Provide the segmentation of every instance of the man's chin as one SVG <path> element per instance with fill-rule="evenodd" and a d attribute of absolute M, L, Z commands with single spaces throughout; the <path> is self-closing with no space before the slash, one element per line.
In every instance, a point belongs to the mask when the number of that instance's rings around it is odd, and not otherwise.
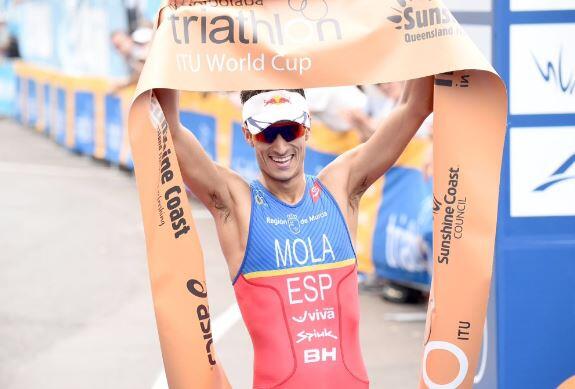
<path fill-rule="evenodd" d="M 284 182 L 290 181 L 291 180 L 297 176 L 297 169 L 282 170 L 278 169 L 271 169 L 267 171 L 266 172 L 267 175 L 274 180 Z"/>

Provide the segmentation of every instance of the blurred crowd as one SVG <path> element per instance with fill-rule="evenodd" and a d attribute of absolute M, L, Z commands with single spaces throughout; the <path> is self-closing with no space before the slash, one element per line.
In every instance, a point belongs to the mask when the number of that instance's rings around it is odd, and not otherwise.
<path fill-rule="evenodd" d="M 16 11 L 16 6 L 24 0 L 14 0 L 9 3 L 9 2 L 0 0 L 0 57 L 9 58 L 16 58 L 20 57 L 17 36 L 17 30 L 18 26 L 15 13 Z"/>
<path fill-rule="evenodd" d="M 108 6 L 111 11 L 123 10 L 125 15 L 117 15 L 114 21 L 105 22 L 111 30 L 109 36 L 111 46 L 123 59 L 127 67 L 129 74 L 127 82 L 122 82 L 123 86 L 136 81 L 145 61 L 153 33 L 153 14 L 150 10 L 159 8 L 162 0 L 111 0 Z M 21 45 L 23 20 L 28 9 L 37 5 L 38 1 L 26 0 L 0 0 L 0 57 L 9 58 L 19 58 L 23 54 Z M 79 13 L 83 10 L 89 9 L 89 2 L 85 0 L 68 0 L 62 7 Z M 76 36 L 77 42 L 82 42 L 82 37 Z M 51 26 L 50 22 L 38 28 Z M 76 31 L 72 34 L 81 34 L 83 31 Z M 79 15 L 78 20 L 82 23 L 82 19 Z M 47 35 L 52 32 L 46 31 Z"/>
<path fill-rule="evenodd" d="M 129 76 L 127 84 L 132 84 L 137 82 L 147 56 L 153 33 L 153 21 L 146 17 L 144 10 L 144 5 L 145 1 L 139 0 L 124 0 L 126 8 L 128 23 L 128 30 L 117 30 L 112 32 L 111 37 L 111 43 L 124 60 L 129 69 Z"/>

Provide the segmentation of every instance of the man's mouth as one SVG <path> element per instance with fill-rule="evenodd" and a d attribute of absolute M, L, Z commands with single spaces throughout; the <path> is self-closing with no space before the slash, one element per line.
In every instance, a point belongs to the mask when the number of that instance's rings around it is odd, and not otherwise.
<path fill-rule="evenodd" d="M 281 168 L 285 168 L 289 167 L 290 163 L 294 157 L 294 154 L 288 154 L 290 155 L 280 156 L 270 156 L 270 159 L 274 162 L 277 167 Z"/>

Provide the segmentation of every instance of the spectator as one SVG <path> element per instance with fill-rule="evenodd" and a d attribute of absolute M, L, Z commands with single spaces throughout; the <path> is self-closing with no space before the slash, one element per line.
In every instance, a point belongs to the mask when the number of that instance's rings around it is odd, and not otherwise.
<path fill-rule="evenodd" d="M 127 14 L 128 26 L 128 30 L 130 34 L 137 30 L 141 18 L 142 2 L 141 0 L 124 0 L 124 5 L 126 9 Z"/>
<path fill-rule="evenodd" d="M 389 83 L 385 83 L 363 86 L 364 91 L 368 97 L 368 114 L 374 121 L 380 121 L 390 113 L 401 97 L 403 82 L 391 82 Z"/>
<path fill-rule="evenodd" d="M 130 35 L 123 31 L 117 31 L 113 32 L 111 37 L 112 43 L 116 49 L 123 57 L 128 65 L 130 70 L 130 77 L 127 85 L 136 83 L 143 68 L 147 55 L 153 32 L 150 28 L 145 27 L 143 28 L 139 28 Z M 119 88 L 126 86 L 125 84 L 119 86 Z"/>
<path fill-rule="evenodd" d="M 0 9 L 0 55 L 9 58 L 20 58 L 20 52 L 18 42 L 18 35 L 19 11 L 18 7 L 22 1 L 18 0 L 5 4 L 7 5 Z"/>
<path fill-rule="evenodd" d="M 368 101 L 367 97 L 360 89 L 355 86 L 345 86 L 341 87 L 315 88 L 308 89 L 305 91 L 309 104 L 309 108 L 313 115 L 327 125 L 331 130 L 339 132 L 352 131 L 358 131 L 362 142 L 369 138 L 373 132 L 371 128 L 367 126 L 357 126 L 353 120 L 364 121 L 370 121 L 365 112 L 366 112 Z"/>
<path fill-rule="evenodd" d="M 162 4 L 162 0 L 123 0 L 127 15 L 129 33 L 133 33 L 143 26 L 151 27 L 156 13 Z"/>
<path fill-rule="evenodd" d="M 364 140 L 368 138 L 379 126 L 382 121 L 391 111 L 401 97 L 403 82 L 394 82 L 385 84 L 367 85 L 361 87 L 366 96 L 366 102 L 364 111 L 352 110 L 347 113 L 348 119 L 352 126 L 356 127 L 359 132 L 364 135 Z"/>

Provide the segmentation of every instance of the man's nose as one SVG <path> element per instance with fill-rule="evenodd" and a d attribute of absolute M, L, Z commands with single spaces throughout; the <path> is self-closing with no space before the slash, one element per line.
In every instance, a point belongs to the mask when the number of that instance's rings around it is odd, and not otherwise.
<path fill-rule="evenodd" d="M 272 149 L 276 152 L 280 154 L 282 154 L 288 150 L 289 148 L 289 142 L 288 142 L 283 138 L 281 134 L 278 134 L 275 139 L 272 143 Z"/>

